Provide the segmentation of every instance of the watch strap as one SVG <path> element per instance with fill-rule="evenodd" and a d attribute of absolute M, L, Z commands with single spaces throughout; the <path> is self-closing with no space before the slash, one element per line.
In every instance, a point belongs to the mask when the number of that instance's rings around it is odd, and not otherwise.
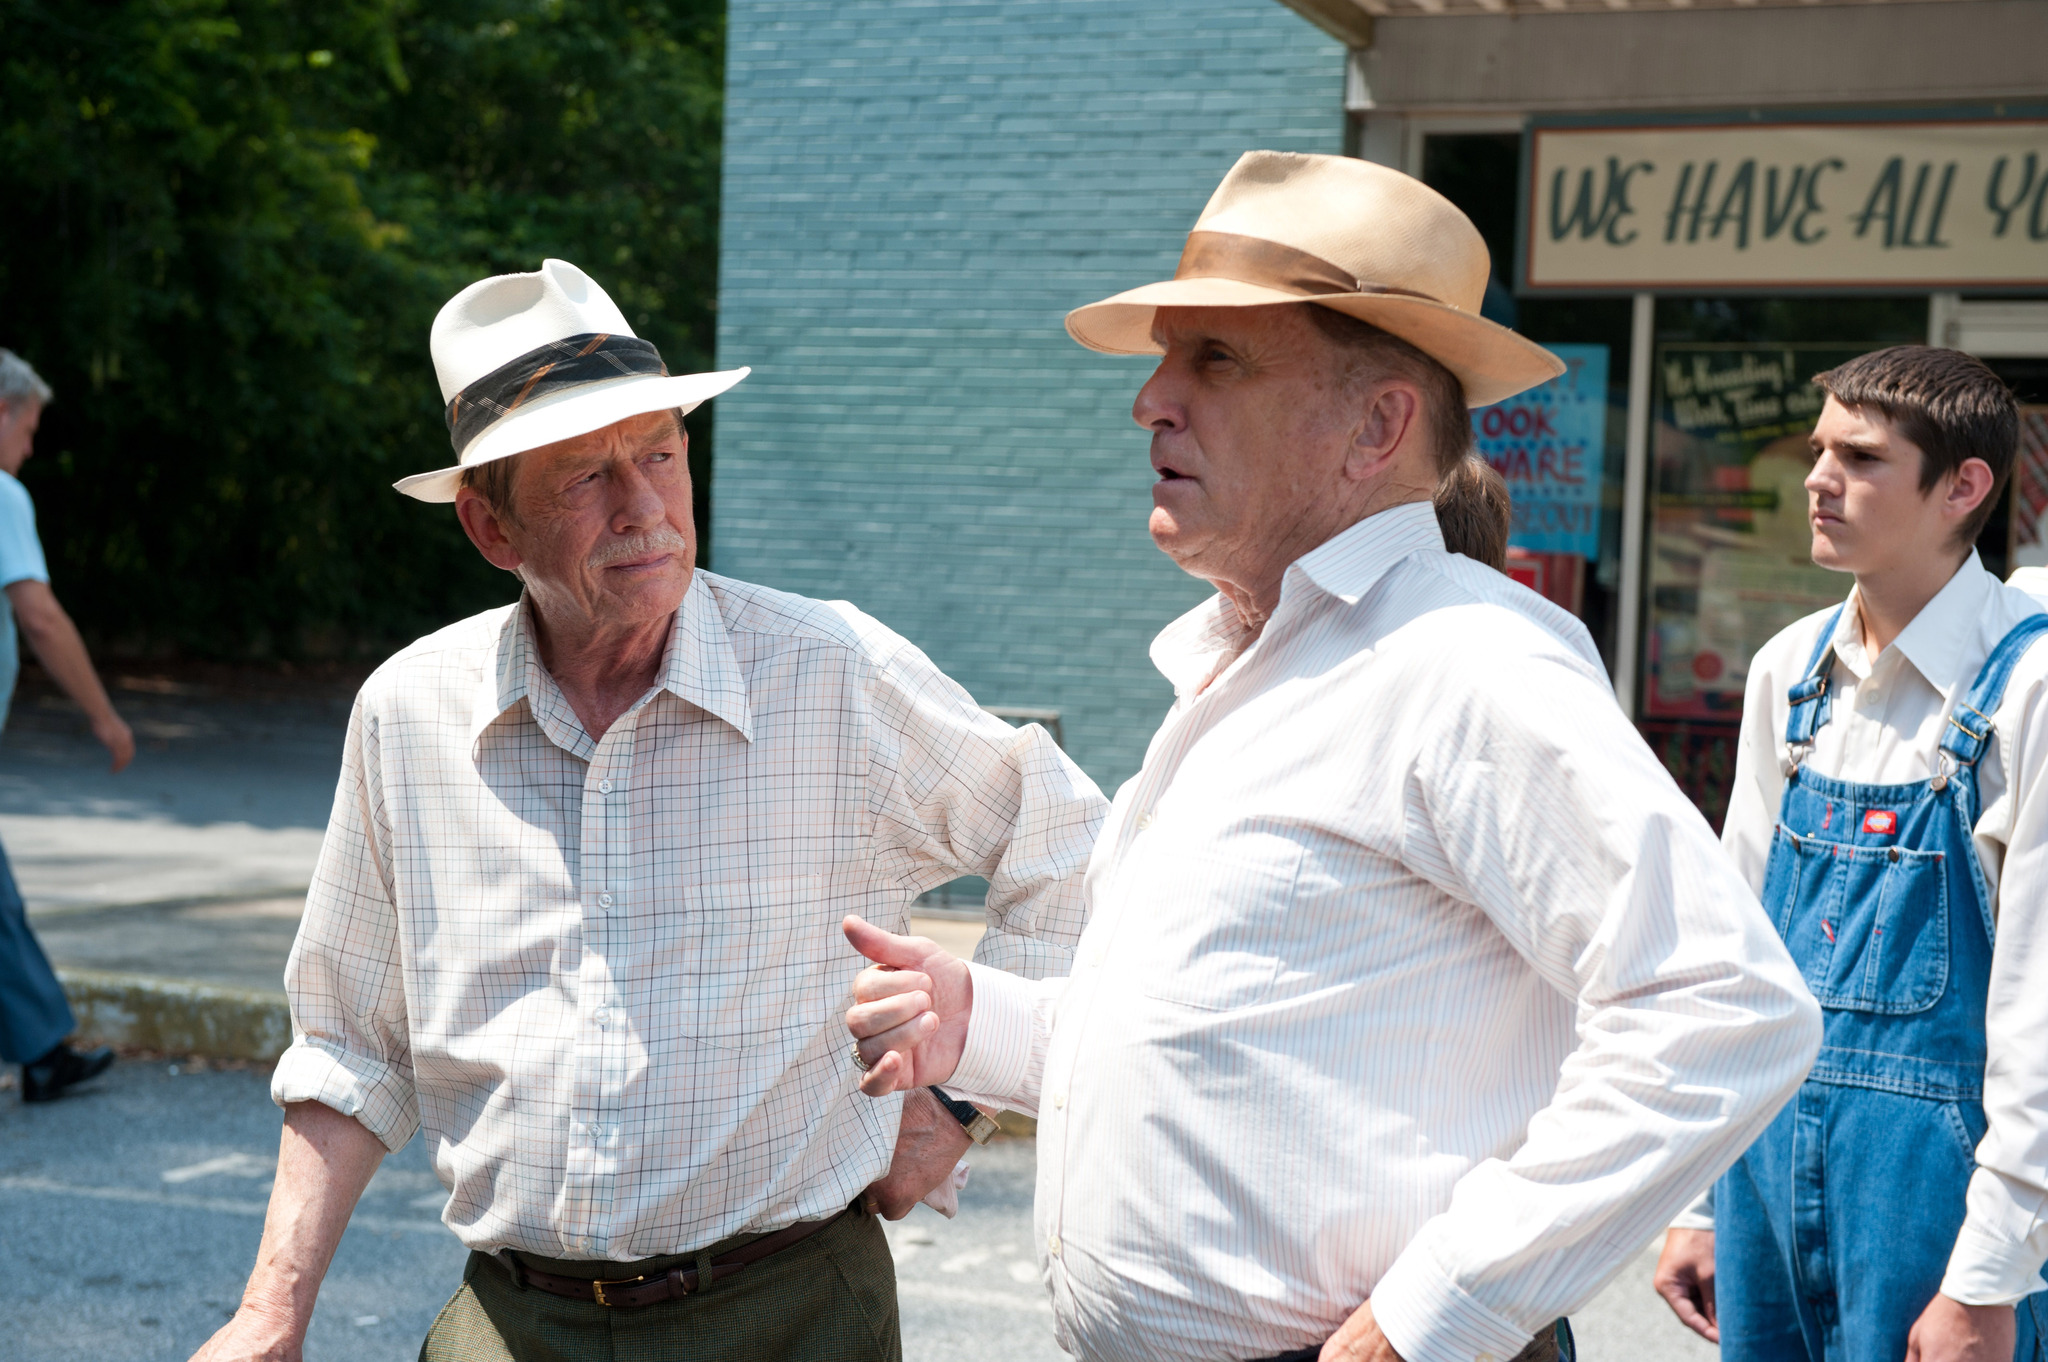
<path fill-rule="evenodd" d="M 997 1121 L 969 1103 L 951 1097 L 934 1084 L 928 1090 L 937 1102 L 958 1121 L 975 1144 L 984 1145 L 1000 1129 Z"/>

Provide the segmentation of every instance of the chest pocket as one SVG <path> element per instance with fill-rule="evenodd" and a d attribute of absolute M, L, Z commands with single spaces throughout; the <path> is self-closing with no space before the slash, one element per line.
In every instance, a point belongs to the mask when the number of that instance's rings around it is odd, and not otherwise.
<path fill-rule="evenodd" d="M 1765 884 L 1765 900 L 1817 1000 L 1824 1008 L 1894 1015 L 1912 1014 L 1933 1008 L 1946 991 L 1950 967 L 1948 887 L 1943 853 L 1896 848 L 1859 847 L 1794 836 L 1781 825 L 1776 832 Z"/>
<path fill-rule="evenodd" d="M 655 968 L 676 980 L 679 1003 L 676 1025 L 680 1036 L 726 1049 L 749 1050 L 801 1040 L 818 1029 L 842 1005 L 860 961 L 844 939 L 821 876 L 798 876 L 690 886 L 682 891 L 683 913 L 658 946 Z"/>

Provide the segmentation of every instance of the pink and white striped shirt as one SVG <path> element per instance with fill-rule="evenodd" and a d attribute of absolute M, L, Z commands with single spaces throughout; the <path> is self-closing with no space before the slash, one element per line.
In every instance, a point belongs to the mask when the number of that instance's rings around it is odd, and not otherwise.
<path fill-rule="evenodd" d="M 1770 923 L 1708 828 L 1620 713 L 1581 627 L 1533 593 L 1443 547 L 1431 506 L 1420 502 L 1373 515 L 1290 566 L 1277 612 L 1250 647 L 1221 597 L 1170 625 L 1152 652 L 1181 697 L 1115 804 L 1086 874 L 1089 911 L 1072 976 L 1039 983 L 977 966 L 968 1050 L 949 1087 L 1039 1114 L 1038 1243 L 1063 1347 L 1090 1359 L 1244 1359 L 1320 1343 L 1368 1296 L 1384 1332 L 1409 1362 L 1510 1358 L 1542 1325 L 1582 1303 L 1748 1144 L 1803 1078 L 1819 1042 L 1819 1014 Z"/>

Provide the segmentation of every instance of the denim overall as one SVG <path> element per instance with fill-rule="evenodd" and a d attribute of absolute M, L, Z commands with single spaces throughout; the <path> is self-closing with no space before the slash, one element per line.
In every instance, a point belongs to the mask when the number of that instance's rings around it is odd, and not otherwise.
<path fill-rule="evenodd" d="M 1787 739 L 1794 755 L 1767 865 L 1762 899 L 1824 1013 L 1824 1036 L 1817 1062 L 1796 1096 L 1715 1188 L 1716 1290 L 1723 1362 L 1901 1362 L 1910 1328 L 1939 1288 L 1965 1212 L 1965 1194 L 1986 1125 L 1982 1110 L 1986 1001 L 1994 931 L 1990 895 L 1970 837 L 1979 812 L 1975 770 L 2013 666 L 2048 626 L 2048 614 L 2029 617 L 2003 638 L 1947 721 L 1933 778 L 1906 784 L 1856 784 L 1819 776 L 1799 765 L 1830 713 L 1829 681 L 1839 609 L 1825 627 L 1803 679 L 1791 687 Z M 2048 1291 L 2018 1305 L 2018 1359 L 2043 1362 L 2041 1335 L 2048 1326 Z"/>

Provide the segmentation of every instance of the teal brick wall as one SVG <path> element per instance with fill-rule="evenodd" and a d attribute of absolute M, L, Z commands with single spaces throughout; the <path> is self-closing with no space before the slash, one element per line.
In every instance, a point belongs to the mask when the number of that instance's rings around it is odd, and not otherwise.
<path fill-rule="evenodd" d="M 712 553 L 716 571 L 808 595 L 849 599 L 914 641 L 985 703 L 1060 709 L 1069 750 L 1109 790 L 1134 772 L 1172 694 L 1146 657 L 1156 630 L 1207 594 L 1150 543 L 1147 443 L 1128 410 L 1153 361 L 1097 355 L 1068 340 L 1060 320 L 1075 305 L 1171 273 L 1184 235 L 1216 182 L 1244 149 L 1341 150 L 1343 48 L 1275 0 L 731 0 L 720 278 L 720 366 L 754 365 L 753 378 L 717 401 Z"/>

